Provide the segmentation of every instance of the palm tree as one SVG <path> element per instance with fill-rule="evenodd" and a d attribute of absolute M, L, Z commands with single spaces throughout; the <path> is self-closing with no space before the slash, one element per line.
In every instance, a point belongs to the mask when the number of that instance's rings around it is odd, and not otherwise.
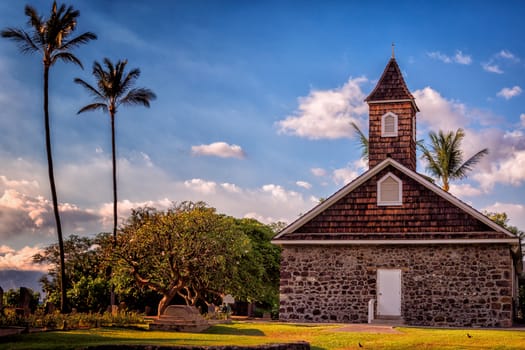
<path fill-rule="evenodd" d="M 113 178 L 113 197 L 114 201 L 113 210 L 113 244 L 115 247 L 117 240 L 117 193 L 116 170 L 116 153 L 115 130 L 115 117 L 119 106 L 124 105 L 142 105 L 146 107 L 150 107 L 150 101 L 157 97 L 151 90 L 144 88 L 132 88 L 140 75 L 140 70 L 136 68 L 128 72 L 125 71 L 127 60 L 118 61 L 115 66 L 108 58 L 104 58 L 104 67 L 99 63 L 95 61 L 93 65 L 93 69 L 92 73 L 96 80 L 96 88 L 78 77 L 74 81 L 84 87 L 94 98 L 94 102 L 85 106 L 79 110 L 77 114 L 89 111 L 101 110 L 109 113 L 111 124 L 112 152 Z"/>
<path fill-rule="evenodd" d="M 444 191 L 449 191 L 449 181 L 452 180 L 465 178 L 474 165 L 479 162 L 481 158 L 489 153 L 487 148 L 481 150 L 465 161 L 463 163 L 463 153 L 461 149 L 461 143 L 465 135 L 463 129 L 459 128 L 456 132 L 452 131 L 445 133 L 441 130 L 436 134 L 434 131 L 429 133 L 430 143 L 430 149 L 421 142 L 417 142 L 422 154 L 422 158 L 428 162 L 427 171 L 442 182 L 442 187 Z"/>
<path fill-rule="evenodd" d="M 64 5 L 57 6 L 56 1 L 52 5 L 50 16 L 46 19 L 40 16 L 33 7 L 26 5 L 24 14 L 28 17 L 29 33 L 22 29 L 9 27 L 0 32 L 2 37 L 15 41 L 18 45 L 21 52 L 25 54 L 40 53 L 43 59 L 44 73 L 44 117 L 46 148 L 49 178 L 60 253 L 60 267 L 61 311 L 65 312 L 67 307 L 66 294 L 65 259 L 61 224 L 54 176 L 51 144 L 48 89 L 49 83 L 49 69 L 58 61 L 70 62 L 82 66 L 80 60 L 70 52 L 70 50 L 97 38 L 95 34 L 86 32 L 75 37 L 70 38 L 76 27 L 80 12 Z"/>

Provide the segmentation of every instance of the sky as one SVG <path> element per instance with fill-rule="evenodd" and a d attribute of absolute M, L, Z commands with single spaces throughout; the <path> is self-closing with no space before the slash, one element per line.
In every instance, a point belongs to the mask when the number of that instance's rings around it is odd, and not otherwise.
<path fill-rule="evenodd" d="M 525 80 L 524 1 L 194 1 L 82 0 L 69 2 L 81 12 L 76 33 L 93 31 L 99 39 L 72 51 L 83 63 L 85 69 L 59 62 L 50 72 L 50 108 L 56 182 L 65 235 L 91 235 L 112 230 L 111 150 L 109 117 L 101 112 L 77 114 L 79 109 L 93 100 L 73 79 L 78 77 L 94 84 L 91 72 L 93 61 L 128 59 L 128 67 L 142 70 L 136 86 L 151 88 L 158 97 L 149 107 L 120 107 L 116 118 L 118 168 L 119 220 L 121 224 L 133 208 L 147 205 L 164 210 L 174 202 L 203 200 L 220 212 L 237 217 L 253 217 L 265 223 L 280 221 L 289 223 L 368 169 L 350 122 L 356 122 L 366 134 L 368 129 L 368 107 L 364 101 L 385 69 L 395 42 L 395 57 L 418 106 L 417 125 L 418 139 L 426 139 L 429 131 L 465 129 L 464 148 L 465 158 L 486 147 L 490 153 L 472 171 L 468 179 L 454 182 L 450 192 L 480 211 L 507 212 L 511 224 L 525 231 Z M 0 270 L 36 271 L 44 269 L 31 263 L 31 256 L 57 240 L 48 184 L 43 126 L 43 73 L 40 55 L 22 55 L 13 41 L 0 39 Z M 1 1 L 0 6 L 0 27 L 27 28 L 23 1 Z M 48 16 L 52 1 L 29 1 L 42 15 Z M 425 173 L 425 165 L 420 159 L 417 172 Z"/>

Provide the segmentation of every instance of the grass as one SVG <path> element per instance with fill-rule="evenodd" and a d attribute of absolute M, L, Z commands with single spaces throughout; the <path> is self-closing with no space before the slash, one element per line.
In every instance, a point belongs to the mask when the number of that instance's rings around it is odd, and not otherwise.
<path fill-rule="evenodd" d="M 261 344 L 290 342 L 303 340 L 311 344 L 312 349 L 360 349 L 359 342 L 363 349 L 525 349 L 525 331 L 517 330 L 493 330 L 471 329 L 467 330 L 449 329 L 399 328 L 400 334 L 385 334 L 340 332 L 335 330 L 343 325 L 303 325 L 276 323 L 259 323 L 238 322 L 227 325 L 217 325 L 201 334 L 121 329 L 117 328 L 102 328 L 86 330 L 47 332 L 12 336 L 0 338 L 0 349 L 73 349 L 88 346 L 117 344 L 170 345 L 202 346 L 223 345 L 252 346 Z"/>

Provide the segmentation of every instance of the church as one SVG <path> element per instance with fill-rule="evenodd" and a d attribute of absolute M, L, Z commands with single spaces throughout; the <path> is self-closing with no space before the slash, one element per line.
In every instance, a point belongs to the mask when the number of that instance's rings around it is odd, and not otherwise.
<path fill-rule="evenodd" d="M 392 56 L 376 86 L 366 99 L 369 109 L 369 169 L 281 231 L 272 242 L 282 247 L 280 279 L 280 320 L 298 322 L 345 322 L 349 323 L 384 322 L 423 326 L 478 327 L 510 327 L 513 322 L 518 286 L 517 276 L 523 270 L 518 237 L 501 227 L 469 205 L 437 186 L 416 171 L 416 116 L 419 109 L 404 80 L 396 59 Z"/>

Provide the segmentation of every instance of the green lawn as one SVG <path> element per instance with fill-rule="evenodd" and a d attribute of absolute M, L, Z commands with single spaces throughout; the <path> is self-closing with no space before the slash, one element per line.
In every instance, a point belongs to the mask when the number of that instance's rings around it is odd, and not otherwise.
<path fill-rule="evenodd" d="M 383 334 L 340 332 L 335 330 L 343 325 L 330 325 L 316 326 L 275 323 L 259 323 L 237 322 L 232 324 L 214 326 L 207 331 L 199 334 L 105 328 L 86 330 L 47 332 L 13 336 L 0 338 L 0 349 L 73 349 L 89 345 L 116 344 L 173 345 L 257 345 L 267 343 L 289 342 L 302 340 L 310 343 L 313 349 L 360 349 L 359 342 L 363 349 L 525 349 L 525 331 L 481 330 L 398 328 L 401 334 Z"/>

